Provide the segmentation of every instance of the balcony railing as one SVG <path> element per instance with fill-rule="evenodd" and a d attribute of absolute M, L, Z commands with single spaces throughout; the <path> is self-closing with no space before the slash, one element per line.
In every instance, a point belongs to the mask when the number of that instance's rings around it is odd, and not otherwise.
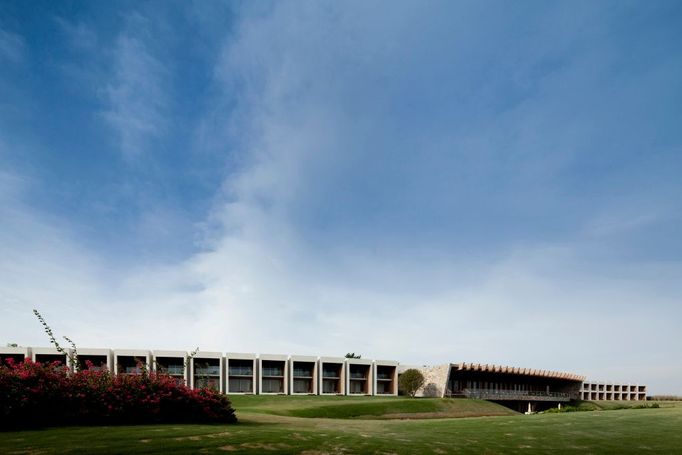
<path fill-rule="evenodd" d="M 141 374 L 142 370 L 140 367 L 134 366 L 124 366 L 122 372 L 125 374 Z"/>
<path fill-rule="evenodd" d="M 163 367 L 159 367 L 159 371 L 170 375 L 183 375 L 184 373 L 184 366 L 182 365 L 169 365 L 171 366 Z"/>
<path fill-rule="evenodd" d="M 393 379 L 393 375 L 388 373 L 378 373 L 377 375 L 377 379 L 382 380 L 391 380 Z"/>
<path fill-rule="evenodd" d="M 466 389 L 462 391 L 453 393 L 452 395 L 487 400 L 519 400 L 542 401 L 570 401 L 571 397 L 569 393 L 559 392 L 531 391 L 497 390 L 479 389 L 475 390 Z"/>
<path fill-rule="evenodd" d="M 263 368 L 262 371 L 263 376 L 268 376 L 272 377 L 274 376 L 278 377 L 280 376 L 284 376 L 284 372 L 283 369 L 277 368 Z"/>
<path fill-rule="evenodd" d="M 219 375 L 220 373 L 220 366 L 204 366 L 200 367 L 195 367 L 194 374 L 198 376 L 203 375 Z"/>
<path fill-rule="evenodd" d="M 312 370 L 300 369 L 294 369 L 292 374 L 296 377 L 304 377 L 308 378 L 309 377 L 313 377 L 313 372 Z"/>
<path fill-rule="evenodd" d="M 322 376 L 324 377 L 322 378 L 338 378 L 340 377 L 340 373 L 339 371 L 331 370 L 323 370 Z"/>
<path fill-rule="evenodd" d="M 229 375 L 238 376 L 252 376 L 253 374 L 253 369 L 248 367 L 230 367 L 229 370 Z"/>
<path fill-rule="evenodd" d="M 366 379 L 367 377 L 365 373 L 361 372 L 351 372 L 350 374 L 350 378 L 353 379 Z"/>

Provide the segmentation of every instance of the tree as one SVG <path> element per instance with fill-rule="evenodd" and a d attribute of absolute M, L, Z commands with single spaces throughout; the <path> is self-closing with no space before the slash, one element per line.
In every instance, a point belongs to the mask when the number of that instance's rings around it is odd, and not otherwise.
<path fill-rule="evenodd" d="M 424 385 L 425 381 L 424 375 L 419 370 L 415 369 L 408 369 L 399 376 L 399 387 L 400 391 L 412 397 L 414 397 L 417 391 Z"/>
<path fill-rule="evenodd" d="M 345 356 L 345 358 L 354 359 L 360 359 L 361 357 L 361 355 L 357 355 L 353 352 L 354 353 L 347 353 Z"/>

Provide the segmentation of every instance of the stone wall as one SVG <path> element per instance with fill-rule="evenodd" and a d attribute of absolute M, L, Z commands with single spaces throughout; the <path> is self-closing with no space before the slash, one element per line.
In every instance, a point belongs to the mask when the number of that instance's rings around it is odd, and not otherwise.
<path fill-rule="evenodd" d="M 421 397 L 444 397 L 446 391 L 448 376 L 450 368 L 450 364 L 443 364 L 443 365 L 416 367 L 415 368 L 422 372 L 425 378 L 425 383 L 423 387 L 417 391 L 416 396 Z"/>

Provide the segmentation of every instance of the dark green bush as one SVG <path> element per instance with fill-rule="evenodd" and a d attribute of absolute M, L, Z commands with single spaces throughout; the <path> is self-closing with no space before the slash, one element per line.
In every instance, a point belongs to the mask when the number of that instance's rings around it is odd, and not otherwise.
<path fill-rule="evenodd" d="M 7 364 L 0 367 L 0 428 L 66 425 L 168 423 L 236 423 L 236 415 L 226 395 L 209 389 L 194 390 L 176 382 L 172 377 L 161 374 L 144 372 L 139 375 L 113 375 L 107 371 L 98 371 L 90 369 L 72 373 L 60 365 L 35 363 L 29 360 L 19 363 L 7 359 Z"/>

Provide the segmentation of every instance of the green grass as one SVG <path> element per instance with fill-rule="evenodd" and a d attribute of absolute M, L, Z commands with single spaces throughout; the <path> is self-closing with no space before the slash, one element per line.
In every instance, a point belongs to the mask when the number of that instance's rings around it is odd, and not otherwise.
<path fill-rule="evenodd" d="M 604 412 L 582 412 L 525 416 L 520 414 L 494 417 L 419 419 L 424 413 L 459 412 L 466 408 L 473 409 L 481 406 L 480 402 L 465 400 L 412 400 L 413 405 L 400 398 L 252 397 L 234 397 L 241 423 L 234 425 L 166 425 L 122 427 L 78 427 L 16 432 L 0 432 L 0 454 L 39 453 L 197 453 L 302 453 L 310 455 L 327 453 L 428 454 L 451 453 L 583 452 L 592 453 L 639 453 L 644 452 L 673 453 L 682 451 L 682 406 L 675 404 L 657 409 L 629 409 Z M 387 415 L 408 414 L 414 419 L 386 419 Z M 325 415 L 343 416 L 348 418 L 318 418 Z M 307 418 L 295 417 L 291 414 L 316 416 Z M 372 419 L 359 418 L 365 414 Z"/>
<path fill-rule="evenodd" d="M 580 403 L 583 405 L 591 406 L 596 410 L 611 410 L 635 408 L 646 406 L 650 406 L 654 404 L 661 408 L 682 407 L 682 401 L 588 401 Z"/>
<path fill-rule="evenodd" d="M 419 399 L 396 397 L 343 397 L 241 396 L 234 396 L 232 400 L 235 408 L 242 412 L 271 414 L 276 415 L 311 418 L 356 419 L 444 418 L 449 417 L 495 416 L 513 416 L 516 412 L 497 404 L 481 400 L 447 400 L 431 398 Z"/>

